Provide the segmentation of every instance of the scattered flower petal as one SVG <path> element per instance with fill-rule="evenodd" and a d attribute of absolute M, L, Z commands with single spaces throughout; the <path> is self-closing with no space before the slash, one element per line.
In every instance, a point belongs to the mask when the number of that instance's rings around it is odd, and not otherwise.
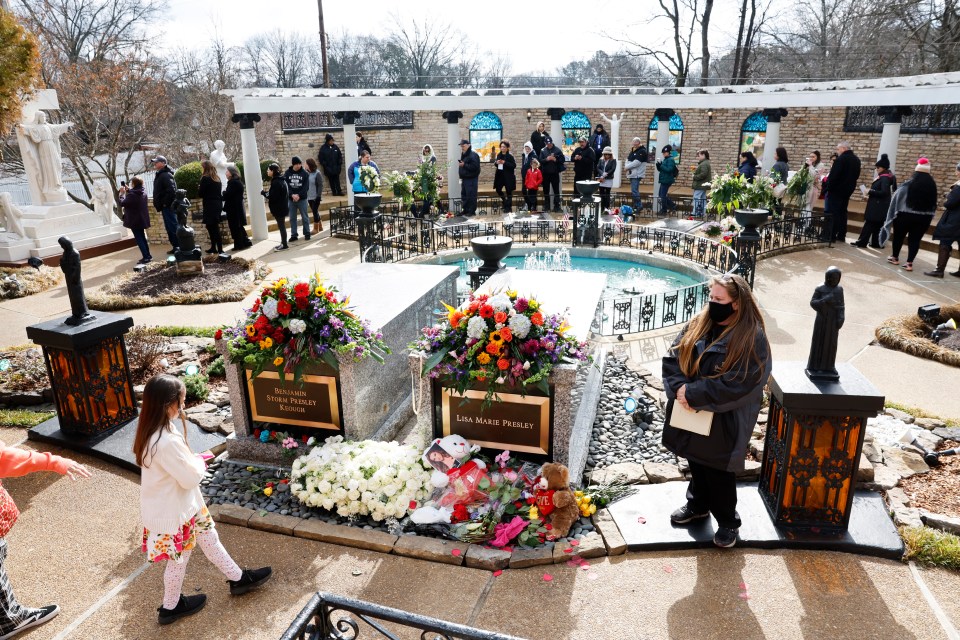
<path fill-rule="evenodd" d="M 674 568 L 670 565 L 663 565 L 663 571 L 666 573 L 672 573 L 674 572 Z"/>
<path fill-rule="evenodd" d="M 503 572 L 504 571 L 499 569 L 495 571 L 494 571 L 492 575 L 495 577 L 501 576 Z"/>
<path fill-rule="evenodd" d="M 455 548 L 451 550 L 451 555 L 459 557 L 462 553 L 461 549 L 460 549 Z"/>
<path fill-rule="evenodd" d="M 748 600 L 751 598 L 750 594 L 748 592 L 744 591 L 739 594 L 740 599 Z"/>
<path fill-rule="evenodd" d="M 745 591 L 749 588 L 745 582 L 741 582 L 739 585 L 740 590 Z"/>
<path fill-rule="evenodd" d="M 646 524 L 646 518 L 643 516 L 638 516 L 637 520 L 639 524 Z"/>
<path fill-rule="evenodd" d="M 580 541 L 576 539 L 572 539 L 574 540 L 570 540 L 569 543 L 572 546 L 578 546 L 580 543 Z"/>
<path fill-rule="evenodd" d="M 543 581 L 548 582 L 552 581 L 553 580 L 553 576 L 549 574 L 545 573 L 543 576 Z"/>
<path fill-rule="evenodd" d="M 571 548 L 565 548 L 567 549 L 563 549 L 563 553 L 572 553 L 573 551 L 573 549 Z"/>
<path fill-rule="evenodd" d="M 587 575 L 587 579 L 590 580 L 596 580 L 600 577 L 595 573 L 591 573 Z"/>

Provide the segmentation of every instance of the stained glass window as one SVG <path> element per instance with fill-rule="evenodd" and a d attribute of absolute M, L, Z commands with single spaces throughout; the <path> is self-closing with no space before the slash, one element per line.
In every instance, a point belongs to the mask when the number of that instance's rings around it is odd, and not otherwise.
<path fill-rule="evenodd" d="M 588 117 L 583 113 L 579 111 L 571 111 L 564 114 L 561 118 L 561 122 L 564 138 L 561 147 L 566 158 L 569 159 L 581 136 L 589 138 L 592 131 L 591 123 Z"/>
<path fill-rule="evenodd" d="M 494 112 L 484 111 L 478 113 L 471 119 L 469 137 L 472 147 L 479 155 L 482 162 L 491 162 L 499 151 L 499 143 L 503 136 L 502 123 L 499 117 Z"/>
<path fill-rule="evenodd" d="M 765 138 L 767 127 L 767 118 L 760 110 L 751 114 L 745 119 L 741 128 L 740 145 L 740 152 L 751 151 L 758 160 L 763 157 L 765 142 Z"/>
<path fill-rule="evenodd" d="M 675 160 L 679 162 L 682 149 L 682 141 L 684 126 L 683 122 L 679 114 L 674 113 L 670 119 L 669 144 L 672 146 Z M 649 137 L 648 147 L 652 155 L 651 161 L 660 160 L 661 156 L 660 152 L 656 150 L 658 126 L 658 120 L 655 115 L 649 126 Z"/>

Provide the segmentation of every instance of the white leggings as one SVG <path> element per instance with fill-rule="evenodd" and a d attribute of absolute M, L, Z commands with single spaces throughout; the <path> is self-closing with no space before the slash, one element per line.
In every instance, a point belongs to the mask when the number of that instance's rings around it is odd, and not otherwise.
<path fill-rule="evenodd" d="M 228 580 L 239 580 L 242 574 L 241 570 L 222 545 L 216 529 L 210 529 L 197 535 L 197 541 L 206 558 L 223 573 Z M 164 573 L 164 586 L 163 607 L 167 609 L 173 609 L 177 604 L 181 595 L 186 569 L 192 550 L 183 552 L 181 562 L 167 561 Z"/>

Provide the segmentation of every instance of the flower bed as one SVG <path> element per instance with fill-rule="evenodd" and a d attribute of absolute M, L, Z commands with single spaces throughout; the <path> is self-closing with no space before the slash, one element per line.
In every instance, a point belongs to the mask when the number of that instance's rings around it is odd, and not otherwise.
<path fill-rule="evenodd" d="M 0 268 L 0 299 L 13 299 L 27 296 L 47 290 L 62 282 L 62 274 L 61 270 L 42 265 L 35 269 L 31 267 L 8 267 Z"/>

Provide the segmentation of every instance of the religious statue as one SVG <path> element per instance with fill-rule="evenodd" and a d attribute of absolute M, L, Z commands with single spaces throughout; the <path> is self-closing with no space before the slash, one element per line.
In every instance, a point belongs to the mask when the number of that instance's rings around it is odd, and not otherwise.
<path fill-rule="evenodd" d="M 14 235 L 18 240 L 27 237 L 22 223 L 22 211 L 13 203 L 11 193 L 4 192 L 0 194 L 0 223 L 2 223 L 7 239 L 13 239 Z"/>
<path fill-rule="evenodd" d="M 94 211 L 101 219 L 105 225 L 110 225 L 113 221 L 116 203 L 112 192 L 108 187 L 100 183 L 96 183 L 93 188 L 93 195 L 92 199 L 94 207 Z"/>
<path fill-rule="evenodd" d="M 839 283 L 841 279 L 841 269 L 831 266 L 825 273 L 824 283 L 816 288 L 810 303 L 812 308 L 817 312 L 806 373 L 811 380 L 839 380 L 839 374 L 835 366 L 839 331 L 845 321 L 845 311 L 843 290 Z"/>
<path fill-rule="evenodd" d="M 41 202 L 35 204 L 58 203 L 67 201 L 67 195 L 62 182 L 62 154 L 59 136 L 69 130 L 73 123 L 49 124 L 46 113 L 42 110 L 36 112 L 33 124 L 20 124 L 20 129 L 24 134 L 21 138 L 24 142 L 23 154 L 25 167 L 35 178 L 39 187 Z"/>
<path fill-rule="evenodd" d="M 624 163 L 624 159 L 619 159 L 619 146 L 620 126 L 626 113 L 622 112 L 619 117 L 614 113 L 611 119 L 601 113 L 601 118 L 605 120 L 610 126 L 610 135 L 613 157 L 618 160 L 613 177 L 613 188 L 621 187 L 621 168 Z"/>
<path fill-rule="evenodd" d="M 227 184 L 228 180 L 226 172 L 229 163 L 224 151 L 225 143 L 221 140 L 216 140 L 214 143 L 215 150 L 210 154 L 209 161 L 213 164 L 220 179 L 220 182 L 224 189 Z"/>
<path fill-rule="evenodd" d="M 64 321 L 71 326 L 76 326 L 96 319 L 89 312 L 84 292 L 81 276 L 81 260 L 79 252 L 75 249 L 72 240 L 65 235 L 57 239 L 64 251 L 60 261 L 60 267 L 64 274 L 71 308 L 71 316 Z"/>
<path fill-rule="evenodd" d="M 198 260 L 202 257 L 200 251 L 196 246 L 194 229 L 188 223 L 188 210 L 189 202 L 186 197 L 186 191 L 179 188 L 176 192 L 176 197 L 174 201 L 174 208 L 178 223 L 176 234 L 178 241 L 179 247 L 175 255 L 177 261 L 192 260 Z"/>

